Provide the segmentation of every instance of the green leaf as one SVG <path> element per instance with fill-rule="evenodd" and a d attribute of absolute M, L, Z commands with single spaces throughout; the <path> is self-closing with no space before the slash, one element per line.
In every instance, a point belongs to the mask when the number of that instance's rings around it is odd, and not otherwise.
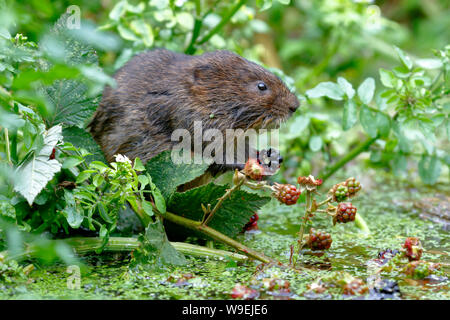
<path fill-rule="evenodd" d="M 355 90 L 353 88 L 352 84 L 342 77 L 338 77 L 337 81 L 340 88 L 344 91 L 348 98 L 348 99 L 352 99 L 355 94 Z"/>
<path fill-rule="evenodd" d="M 31 206 L 35 198 L 53 177 L 55 173 L 59 172 L 61 168 L 61 164 L 57 160 L 49 158 L 54 148 L 58 142 L 62 140 L 62 129 L 59 125 L 51 128 L 46 132 L 44 134 L 44 145 L 40 151 L 37 154 L 33 152 L 32 157 L 17 168 L 18 178 L 15 183 L 14 190 L 23 195 L 29 204 Z"/>
<path fill-rule="evenodd" d="M 151 176 L 152 180 L 159 189 L 164 198 L 167 199 L 174 193 L 177 187 L 191 181 L 200 176 L 206 171 L 209 166 L 209 163 L 197 164 L 192 163 L 190 164 L 174 164 L 171 159 L 171 151 L 167 150 L 154 157 L 147 162 L 145 166 L 147 171 Z"/>
<path fill-rule="evenodd" d="M 153 207 L 152 206 L 149 202 L 144 200 L 143 202 L 142 200 L 142 208 L 147 215 L 151 217 L 152 216 L 154 215 L 153 211 Z"/>
<path fill-rule="evenodd" d="M 80 81 L 76 80 L 57 80 L 52 85 L 45 87 L 45 93 L 54 106 L 54 112 L 49 116 L 45 118 L 47 125 L 52 126 L 61 123 L 70 126 L 84 127 L 85 123 L 91 118 L 98 104 L 99 98 L 88 98 L 87 93 L 88 89 L 86 85 Z"/>
<path fill-rule="evenodd" d="M 356 124 L 357 120 L 357 111 L 355 102 L 353 100 L 349 100 L 345 102 L 343 112 L 343 130 L 347 130 L 351 128 Z"/>
<path fill-rule="evenodd" d="M 124 26 L 125 25 L 120 24 L 117 28 L 120 36 L 124 39 L 126 40 L 133 41 L 139 41 L 139 39 L 131 30 Z"/>
<path fill-rule="evenodd" d="M 368 133 L 370 137 L 375 138 L 377 135 L 377 130 L 376 113 L 372 112 L 367 106 L 363 105 L 361 106 L 360 115 L 360 122 L 364 130 Z"/>
<path fill-rule="evenodd" d="M 67 206 L 64 210 L 64 214 L 69 225 L 74 229 L 78 229 L 83 221 L 84 219 L 83 215 L 79 212 L 75 206 Z"/>
<path fill-rule="evenodd" d="M 153 31 L 150 25 L 143 20 L 139 19 L 137 20 L 133 20 L 130 24 L 131 29 L 137 34 L 141 35 L 145 46 L 147 47 L 151 47 L 153 43 L 154 39 Z"/>
<path fill-rule="evenodd" d="M 162 214 L 164 214 L 166 211 L 166 203 L 164 198 L 161 192 L 158 188 L 155 188 L 152 192 L 153 198 L 154 196 L 155 205 L 158 211 Z"/>
<path fill-rule="evenodd" d="M 423 182 L 427 184 L 431 185 L 435 184 L 439 177 L 441 169 L 441 163 L 439 159 L 436 155 L 431 156 L 423 155 L 421 159 L 418 164 L 419 174 Z"/>
<path fill-rule="evenodd" d="M 137 171 L 144 171 L 145 169 L 145 168 L 140 159 L 138 157 L 134 159 L 133 169 Z"/>
<path fill-rule="evenodd" d="M 380 80 L 384 86 L 390 88 L 394 88 L 394 86 L 397 80 L 392 72 L 388 70 L 381 68 L 379 69 L 380 79 Z"/>
<path fill-rule="evenodd" d="M 194 23 L 194 19 L 192 15 L 190 13 L 186 12 L 182 12 L 176 15 L 176 19 L 178 23 L 184 30 L 188 31 L 193 29 Z"/>
<path fill-rule="evenodd" d="M 139 239 L 141 243 L 138 249 L 133 252 L 133 257 L 132 266 L 139 264 L 146 268 L 159 267 L 165 265 L 173 265 L 177 266 L 186 264 L 187 262 L 183 254 L 179 253 L 170 243 L 167 238 L 164 227 L 160 221 L 157 221 L 148 225 L 145 231 L 145 235 L 140 237 Z"/>
<path fill-rule="evenodd" d="M 364 104 L 369 104 L 371 101 L 374 95 L 375 89 L 375 82 L 373 78 L 369 77 L 358 87 L 357 92 L 359 97 Z"/>
<path fill-rule="evenodd" d="M 94 170 L 87 170 L 80 172 L 76 179 L 76 183 L 79 184 L 83 182 L 91 176 L 91 174 L 95 172 Z"/>
<path fill-rule="evenodd" d="M 413 65 L 412 61 L 409 56 L 408 56 L 399 48 L 395 46 L 394 47 L 394 48 L 396 51 L 398 55 L 398 56 L 405 67 L 406 67 L 410 70 L 411 70 Z"/>
<path fill-rule="evenodd" d="M 232 193 L 231 197 L 223 201 L 222 205 L 215 214 L 209 223 L 208 226 L 230 237 L 234 237 L 238 234 L 256 211 L 270 200 L 270 197 L 261 197 L 254 193 L 249 193 L 243 190 L 239 190 Z M 175 193 L 168 202 L 168 212 L 175 212 L 179 215 L 194 220 L 201 221 L 203 215 L 203 211 L 201 205 L 211 204 L 212 209 L 218 201 L 218 200 L 226 191 L 230 187 L 227 185 L 216 185 L 211 183 L 206 185 L 186 191 L 182 193 Z M 182 234 L 186 234 L 188 230 L 180 229 L 175 227 L 175 232 L 179 232 Z M 204 238 L 204 235 L 196 234 L 198 236 Z"/>
<path fill-rule="evenodd" d="M 439 59 L 416 59 L 415 62 L 419 67 L 426 69 L 438 69 L 442 67 L 442 61 Z"/>
<path fill-rule="evenodd" d="M 127 6 L 127 1 L 121 1 L 117 3 L 110 12 L 109 14 L 109 18 L 112 20 L 117 21 L 125 14 Z"/>
<path fill-rule="evenodd" d="M 312 136 L 309 141 L 309 147 L 311 150 L 311 151 L 315 152 L 319 151 L 322 147 L 323 143 L 322 138 L 319 136 Z"/>
<path fill-rule="evenodd" d="M 66 141 L 71 143 L 78 148 L 82 148 L 87 150 L 91 155 L 86 157 L 86 163 L 88 164 L 94 161 L 107 162 L 99 146 L 92 137 L 90 133 L 89 133 L 83 129 L 76 127 L 68 127 L 63 130 L 64 141 Z"/>
<path fill-rule="evenodd" d="M 102 219 L 106 222 L 111 224 L 113 221 L 107 212 L 107 210 L 105 206 L 102 202 L 99 202 L 98 205 L 99 213 Z"/>
<path fill-rule="evenodd" d="M 380 136 L 385 137 L 383 136 L 388 136 L 391 128 L 391 121 L 390 117 L 386 114 L 382 112 L 377 112 L 376 117 L 376 123 L 378 132 Z"/>
<path fill-rule="evenodd" d="M 291 0 L 278 0 L 278 2 L 284 5 L 289 5 Z"/>
<path fill-rule="evenodd" d="M 317 98 L 325 96 L 331 99 L 336 100 L 342 100 L 343 98 L 344 92 L 340 87 L 340 86 L 335 83 L 331 82 L 322 82 L 312 89 L 308 90 L 305 94 L 310 98 Z"/>
<path fill-rule="evenodd" d="M 84 161 L 83 158 L 78 157 L 74 156 L 69 156 L 71 157 L 67 157 L 62 165 L 62 168 L 67 169 L 69 169 L 74 167 L 78 165 Z"/>

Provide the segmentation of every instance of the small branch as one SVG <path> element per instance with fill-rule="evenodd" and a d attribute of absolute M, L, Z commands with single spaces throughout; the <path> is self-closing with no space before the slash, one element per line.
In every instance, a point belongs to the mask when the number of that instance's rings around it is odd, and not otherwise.
<path fill-rule="evenodd" d="M 4 130 L 5 138 L 6 150 L 7 160 L 10 165 L 12 165 L 10 149 L 10 145 L 8 129 L 5 126 Z"/>
<path fill-rule="evenodd" d="M 201 7 L 201 0 L 196 0 L 195 3 L 196 10 L 196 14 L 194 26 L 191 40 L 188 46 L 185 51 L 186 54 L 194 54 L 196 50 L 195 45 L 196 42 L 200 33 L 203 23 L 203 18 L 201 15 L 202 8 Z"/>
<path fill-rule="evenodd" d="M 208 41 L 225 26 L 234 15 L 247 1 L 248 0 L 239 0 L 231 10 L 225 14 L 222 18 L 222 19 L 214 28 L 210 30 L 208 34 L 207 34 L 196 43 L 199 45 L 203 44 Z"/>
<path fill-rule="evenodd" d="M 338 170 L 350 161 L 357 157 L 360 154 L 369 148 L 379 137 L 378 136 L 374 138 L 370 138 L 363 142 L 338 161 L 332 166 L 328 168 L 325 169 L 325 173 L 319 177 L 324 180 L 324 181 L 332 175 Z"/>
<path fill-rule="evenodd" d="M 241 180 L 238 184 L 234 185 L 232 188 L 227 190 L 225 194 L 221 197 L 220 197 L 218 202 L 213 209 L 208 215 L 206 219 L 206 220 L 203 221 L 203 224 L 206 225 L 209 223 L 214 215 L 218 210 L 221 206 L 224 201 L 231 196 L 232 193 L 240 188 L 244 181 L 245 180 Z M 208 208 L 209 210 L 209 205 Z"/>

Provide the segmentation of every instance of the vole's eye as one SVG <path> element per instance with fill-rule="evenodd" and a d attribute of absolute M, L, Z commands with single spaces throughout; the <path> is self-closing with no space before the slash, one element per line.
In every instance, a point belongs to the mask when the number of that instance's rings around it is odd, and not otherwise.
<path fill-rule="evenodd" d="M 258 88 L 258 89 L 262 91 L 267 90 L 267 87 L 265 83 L 261 82 L 257 84 Z"/>

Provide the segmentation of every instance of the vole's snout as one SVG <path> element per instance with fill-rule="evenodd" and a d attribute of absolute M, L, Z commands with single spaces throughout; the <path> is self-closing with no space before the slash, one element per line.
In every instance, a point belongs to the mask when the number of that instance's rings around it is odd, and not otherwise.
<path fill-rule="evenodd" d="M 295 95 L 293 94 L 291 94 L 289 100 L 289 110 L 293 113 L 298 109 L 300 105 L 299 101 Z"/>

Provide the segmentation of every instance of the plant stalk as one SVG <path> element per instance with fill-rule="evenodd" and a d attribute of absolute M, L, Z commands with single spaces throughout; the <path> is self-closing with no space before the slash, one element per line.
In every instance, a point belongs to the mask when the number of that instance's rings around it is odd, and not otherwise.
<path fill-rule="evenodd" d="M 223 250 L 214 249 L 181 242 L 171 242 L 175 249 L 184 254 L 199 257 L 226 258 L 230 258 L 237 261 L 243 261 L 248 260 L 247 256 Z M 71 246 L 77 254 L 85 254 L 90 253 L 102 248 L 103 240 L 97 237 L 77 237 L 73 238 L 56 240 L 52 240 L 52 241 L 65 243 Z M 103 247 L 103 251 L 116 252 L 128 252 L 137 249 L 139 245 L 139 242 L 137 238 L 114 237 L 110 237 L 107 244 Z M 0 252 L 0 256 L 3 256 L 6 261 L 11 259 L 18 260 L 25 258 L 34 258 L 38 250 L 32 245 L 27 248 L 27 250 L 17 255 L 12 256 L 6 251 Z"/>
<path fill-rule="evenodd" d="M 378 136 L 374 138 L 370 138 L 363 142 L 353 149 L 346 155 L 339 160 L 332 166 L 328 168 L 325 169 L 325 173 L 322 175 L 320 175 L 320 178 L 324 180 L 324 181 L 332 175 L 338 170 L 350 161 L 357 157 L 360 154 L 369 148 L 378 138 Z"/>
<path fill-rule="evenodd" d="M 303 239 L 304 231 L 308 215 L 310 213 L 311 199 L 311 191 L 307 190 L 306 191 L 306 197 L 305 214 L 303 220 L 301 224 L 300 230 L 298 234 L 298 254 L 300 254 L 300 252 L 303 246 Z"/>

